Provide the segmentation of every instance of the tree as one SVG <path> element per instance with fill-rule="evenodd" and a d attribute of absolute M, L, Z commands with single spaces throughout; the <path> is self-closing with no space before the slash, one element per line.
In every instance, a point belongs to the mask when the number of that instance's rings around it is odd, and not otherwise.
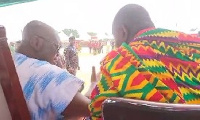
<path fill-rule="evenodd" d="M 75 38 L 79 38 L 80 37 L 78 31 L 77 30 L 73 30 L 72 33 L 72 34 Z"/>
<path fill-rule="evenodd" d="M 80 36 L 77 30 L 73 29 L 65 29 L 63 30 L 62 30 L 64 34 L 66 34 L 69 38 L 72 34 L 75 38 L 79 38 Z"/>
<path fill-rule="evenodd" d="M 87 32 L 88 35 L 92 37 L 97 35 L 97 33 L 91 32 Z"/>
<path fill-rule="evenodd" d="M 71 34 L 71 29 L 66 29 L 62 30 L 64 34 L 66 34 L 69 38 Z"/>
<path fill-rule="evenodd" d="M 191 28 L 190 31 L 195 31 L 199 28 Z"/>

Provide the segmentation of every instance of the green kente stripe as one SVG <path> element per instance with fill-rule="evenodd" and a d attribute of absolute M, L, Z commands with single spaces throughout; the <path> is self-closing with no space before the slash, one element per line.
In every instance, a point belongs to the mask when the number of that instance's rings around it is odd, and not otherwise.
<path fill-rule="evenodd" d="M 197 95 L 193 93 L 188 93 L 183 95 L 185 101 L 186 100 L 187 101 L 196 99 L 200 98 L 200 95 Z"/>
<path fill-rule="evenodd" d="M 156 77 L 155 77 L 152 84 L 154 87 L 156 86 L 159 79 Z"/>
<path fill-rule="evenodd" d="M 159 29 L 155 29 L 142 33 L 144 34 L 139 35 L 139 37 L 148 36 L 148 35 L 152 35 L 164 32 L 169 32 L 170 30 L 158 28 Z"/>
<path fill-rule="evenodd" d="M 132 89 L 130 90 L 129 90 L 123 93 L 122 95 L 130 94 L 135 93 L 143 93 L 143 90 L 141 89 Z M 120 92 L 120 94 L 121 94 L 121 93 Z"/>
<path fill-rule="evenodd" d="M 180 84 L 184 82 L 182 80 L 178 75 L 174 77 L 176 83 Z"/>
<path fill-rule="evenodd" d="M 146 85 L 142 88 L 143 92 L 142 97 L 140 97 L 144 100 L 146 98 L 147 94 L 149 94 L 152 89 L 153 91 L 153 89 L 152 85 L 148 83 L 147 85 Z"/>
<path fill-rule="evenodd" d="M 172 96 L 169 100 L 170 101 L 168 102 L 173 103 L 177 96 L 174 92 Z"/>
<path fill-rule="evenodd" d="M 117 55 L 111 62 L 111 63 L 108 67 L 108 71 L 110 72 L 113 67 L 114 63 L 119 59 L 120 55 Z"/>
<path fill-rule="evenodd" d="M 130 52 L 132 52 L 130 53 L 134 55 L 132 56 L 135 56 L 139 62 L 140 61 L 142 64 L 142 61 L 139 57 L 132 49 L 129 45 L 124 42 L 123 44 L 122 42 L 122 46 L 123 46 Z"/>
<path fill-rule="evenodd" d="M 198 79 L 194 77 L 192 77 L 192 81 L 197 85 L 200 85 L 200 83 L 199 79 Z"/>
<path fill-rule="evenodd" d="M 196 86 L 200 84 L 195 82 L 194 82 L 189 78 L 190 77 L 184 76 L 185 82 L 189 85 Z M 194 78 L 193 77 L 193 79 L 194 79 Z"/>
<path fill-rule="evenodd" d="M 166 55 L 167 54 L 171 56 L 176 57 L 173 52 L 171 48 L 170 48 L 166 51 Z"/>
<path fill-rule="evenodd" d="M 193 59 L 199 59 L 200 58 L 200 54 L 194 53 L 193 54 Z"/>
<path fill-rule="evenodd" d="M 110 76 L 113 77 L 123 75 L 123 74 L 130 75 L 137 70 L 134 66 L 130 66 L 125 70 L 123 70 L 119 72 L 115 73 L 111 73 Z"/>
<path fill-rule="evenodd" d="M 193 48 L 199 51 L 200 51 L 200 47 L 191 46 L 189 45 L 190 48 Z"/>
<path fill-rule="evenodd" d="M 99 117 L 100 119 L 100 114 L 103 112 L 101 111 L 94 112 L 93 110 L 92 116 L 95 117 Z"/>
<path fill-rule="evenodd" d="M 148 69 L 150 72 L 155 73 L 165 73 L 166 72 L 166 68 L 162 66 L 147 66 L 146 69 Z"/>
<path fill-rule="evenodd" d="M 165 51 L 165 49 L 162 45 L 159 49 L 159 52 L 160 50 L 163 54 Z"/>
<path fill-rule="evenodd" d="M 126 74 L 126 76 L 123 82 L 123 83 L 122 87 L 120 91 L 123 95 L 123 93 L 128 85 L 128 81 L 131 79 L 129 79 L 132 74 L 134 74 L 134 73 L 136 69 L 134 69 L 131 65 L 128 69 L 127 68 L 125 72 L 124 70 L 122 74 Z"/>
<path fill-rule="evenodd" d="M 103 75 L 100 82 L 103 87 L 105 91 L 109 89 L 109 87 L 106 80 L 104 76 Z"/>
<path fill-rule="evenodd" d="M 149 46 L 153 46 L 151 47 L 157 50 L 159 49 L 157 45 L 158 44 L 154 44 L 150 45 L 148 43 Z M 165 48 L 164 51 L 162 52 L 165 52 Z"/>
<path fill-rule="evenodd" d="M 156 89 L 161 90 L 169 90 L 170 88 L 166 86 L 156 86 Z"/>

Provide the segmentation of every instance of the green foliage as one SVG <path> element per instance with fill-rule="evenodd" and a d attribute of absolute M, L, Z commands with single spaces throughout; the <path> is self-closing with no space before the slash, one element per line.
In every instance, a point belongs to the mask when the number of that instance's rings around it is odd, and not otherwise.
<path fill-rule="evenodd" d="M 96 36 L 98 34 L 94 32 L 87 32 L 88 35 L 92 37 L 92 36 Z"/>
<path fill-rule="evenodd" d="M 73 29 L 65 29 L 61 31 L 69 37 L 72 35 L 73 36 L 76 38 L 79 38 L 80 36 L 77 30 Z"/>

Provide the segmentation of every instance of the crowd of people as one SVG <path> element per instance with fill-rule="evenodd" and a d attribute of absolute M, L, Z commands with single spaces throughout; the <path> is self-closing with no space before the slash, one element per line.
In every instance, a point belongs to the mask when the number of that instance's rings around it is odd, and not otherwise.
<path fill-rule="evenodd" d="M 116 15 L 113 22 L 112 29 L 115 41 L 112 45 L 113 50 L 107 54 L 101 63 L 101 68 L 100 77 L 91 77 L 91 85 L 86 95 L 79 93 L 83 87 L 84 81 L 76 77 L 76 70 L 80 69 L 77 51 L 74 45 L 74 37 L 69 38 L 70 44 L 65 48 L 64 53 L 65 58 L 60 57 L 59 50 L 61 46 L 61 42 L 57 32 L 50 26 L 40 21 L 35 20 L 28 23 L 24 28 L 22 35 L 22 40 L 20 45 L 14 54 L 13 58 L 22 88 L 26 102 L 33 120 L 45 120 L 68 119 L 72 118 L 77 119 L 85 118 L 95 120 L 102 120 L 102 102 L 109 97 L 121 97 L 151 101 L 172 103 L 193 104 L 200 104 L 200 64 L 200 38 L 176 31 L 165 29 L 155 27 L 146 9 L 139 5 L 135 4 L 128 4 L 120 9 Z M 97 48 L 93 48 L 97 43 L 90 41 L 90 50 Z M 102 42 L 97 45 L 101 49 L 97 52 L 102 52 Z M 114 50 L 114 44 L 116 48 Z"/>
<path fill-rule="evenodd" d="M 88 45 L 90 53 L 95 54 L 93 55 L 104 53 L 108 53 L 110 50 L 109 50 L 111 46 L 111 50 L 113 50 L 114 48 L 114 41 L 112 40 L 107 41 L 99 40 L 90 40 Z M 106 47 L 106 49 L 103 48 Z"/>

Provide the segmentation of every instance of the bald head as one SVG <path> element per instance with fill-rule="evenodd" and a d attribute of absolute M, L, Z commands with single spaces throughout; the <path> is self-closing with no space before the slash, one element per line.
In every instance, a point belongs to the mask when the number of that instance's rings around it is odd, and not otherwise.
<path fill-rule="evenodd" d="M 119 46 L 120 46 L 122 42 L 126 42 L 129 43 L 138 32 L 143 29 L 151 27 L 154 27 L 154 25 L 147 11 L 142 6 L 135 4 L 128 4 L 120 9 L 116 15 L 113 22 L 113 34 L 116 40 L 116 45 Z M 120 30 L 122 33 L 119 34 Z M 124 32 L 126 33 L 123 33 Z M 120 35 L 122 36 L 119 36 Z M 124 35 L 126 36 L 123 36 Z"/>
<path fill-rule="evenodd" d="M 49 39 L 51 38 L 58 37 L 57 34 L 57 32 L 50 26 L 40 21 L 35 20 L 30 22 L 24 27 L 22 38 L 23 41 L 29 41 L 32 37 L 36 37 L 37 36 L 45 38 L 49 40 L 53 40 L 52 41 L 56 39 Z"/>
<path fill-rule="evenodd" d="M 38 59 L 47 61 L 51 63 L 53 59 L 53 58 L 58 52 L 58 46 L 60 46 L 60 40 L 57 32 L 50 26 L 40 21 L 35 20 L 30 22 L 24 27 L 24 28 L 22 36 L 22 41 L 21 45 L 18 50 L 18 52 L 19 52 L 26 55 L 27 56 Z"/>

